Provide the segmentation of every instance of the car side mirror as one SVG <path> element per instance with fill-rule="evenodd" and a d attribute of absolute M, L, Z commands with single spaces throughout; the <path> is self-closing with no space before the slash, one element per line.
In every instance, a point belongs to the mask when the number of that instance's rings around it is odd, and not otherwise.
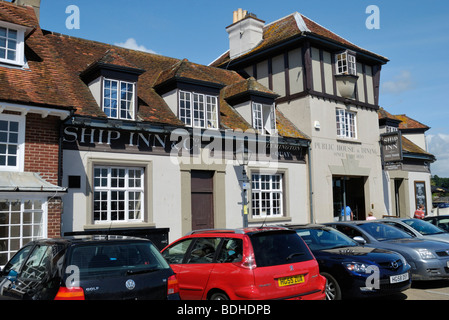
<path fill-rule="evenodd" d="M 18 273 L 14 270 L 10 270 L 7 276 L 7 279 L 12 282 L 14 283 L 17 279 Z"/>
<path fill-rule="evenodd" d="M 366 244 L 366 240 L 362 237 L 361 236 L 357 236 L 352 239 L 354 240 L 358 243 L 362 245 L 365 245 Z"/>

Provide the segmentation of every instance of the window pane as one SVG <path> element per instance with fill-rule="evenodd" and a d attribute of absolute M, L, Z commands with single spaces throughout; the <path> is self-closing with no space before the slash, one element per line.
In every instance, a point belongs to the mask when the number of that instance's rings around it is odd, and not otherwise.
<path fill-rule="evenodd" d="M 8 29 L 8 38 L 13 39 L 17 39 L 17 32 L 16 30 Z"/>

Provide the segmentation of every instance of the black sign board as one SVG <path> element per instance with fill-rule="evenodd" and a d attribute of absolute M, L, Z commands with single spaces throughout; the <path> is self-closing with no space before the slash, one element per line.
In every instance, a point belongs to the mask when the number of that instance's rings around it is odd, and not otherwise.
<path fill-rule="evenodd" d="M 380 137 L 382 156 L 384 163 L 391 162 L 402 161 L 403 157 L 402 156 L 402 140 L 400 131 L 392 132 L 381 134 L 381 139 Z"/>

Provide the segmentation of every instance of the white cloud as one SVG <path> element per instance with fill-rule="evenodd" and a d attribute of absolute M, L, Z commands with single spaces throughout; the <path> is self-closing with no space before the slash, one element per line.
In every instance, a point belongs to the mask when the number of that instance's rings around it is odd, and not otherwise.
<path fill-rule="evenodd" d="M 426 137 L 428 150 L 431 153 L 436 157 L 437 161 L 431 164 L 431 169 L 432 175 L 437 175 L 441 177 L 449 178 L 449 134 L 442 134 L 440 133 L 435 135 L 429 135 Z"/>
<path fill-rule="evenodd" d="M 397 94 L 407 91 L 413 88 L 414 84 L 411 72 L 406 70 L 402 70 L 401 73 L 396 76 L 393 80 L 384 82 L 382 85 L 382 89 L 384 93 L 388 93 Z"/>
<path fill-rule="evenodd" d="M 130 38 L 125 41 L 126 42 L 120 43 L 115 43 L 116 46 L 124 47 L 125 48 L 140 51 L 151 53 L 156 53 L 156 52 L 150 49 L 148 49 L 144 46 L 143 45 L 139 45 L 135 39 L 134 38 Z"/>

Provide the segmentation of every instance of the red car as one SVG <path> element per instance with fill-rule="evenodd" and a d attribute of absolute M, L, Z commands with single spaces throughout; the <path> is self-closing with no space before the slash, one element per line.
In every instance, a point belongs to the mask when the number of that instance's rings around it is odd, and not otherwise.
<path fill-rule="evenodd" d="M 177 240 L 162 250 L 162 254 L 177 275 L 179 286 L 180 298 L 186 300 L 221 300 L 250 299 L 254 300 L 273 299 L 324 300 L 326 280 L 319 273 L 318 263 L 304 241 L 292 230 L 276 227 L 264 227 L 229 230 L 207 230 L 195 231 Z"/>

